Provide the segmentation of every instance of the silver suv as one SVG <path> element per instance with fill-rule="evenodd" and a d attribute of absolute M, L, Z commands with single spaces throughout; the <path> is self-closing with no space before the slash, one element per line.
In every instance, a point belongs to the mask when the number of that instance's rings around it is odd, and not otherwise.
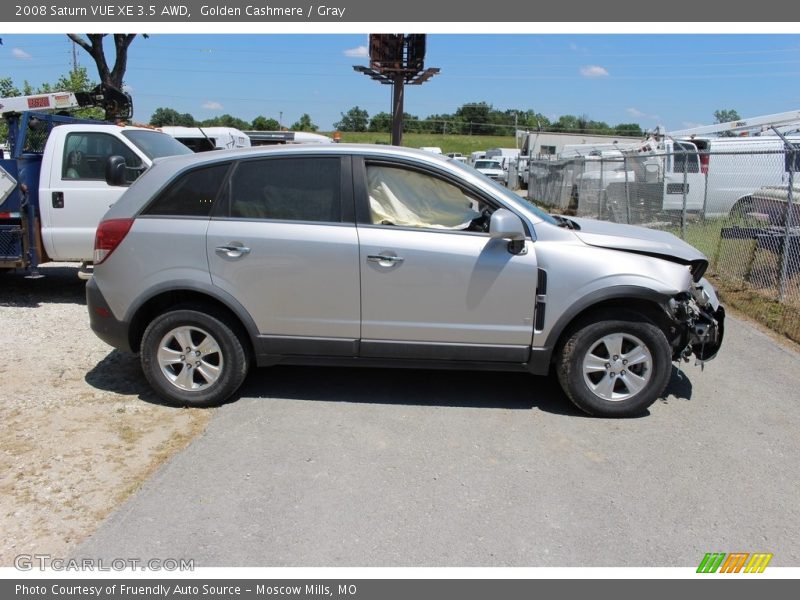
<path fill-rule="evenodd" d="M 109 211 L 97 230 L 94 275 L 86 287 L 91 325 L 98 336 L 118 349 L 140 353 L 144 375 L 161 398 L 180 405 L 208 407 L 228 399 L 239 389 L 251 365 L 299 364 L 525 371 L 539 376 L 555 371 L 567 396 L 584 411 L 605 417 L 639 414 L 662 394 L 671 375 L 673 361 L 695 355 L 701 362 L 714 357 L 722 340 L 724 313 L 710 284 L 702 278 L 708 262 L 702 254 L 670 234 L 629 226 L 549 216 L 461 162 L 424 152 L 385 146 L 334 145 L 263 148 L 174 157 L 156 161 Z M 124 163 L 111 157 L 105 173 L 110 184 L 124 183 Z"/>

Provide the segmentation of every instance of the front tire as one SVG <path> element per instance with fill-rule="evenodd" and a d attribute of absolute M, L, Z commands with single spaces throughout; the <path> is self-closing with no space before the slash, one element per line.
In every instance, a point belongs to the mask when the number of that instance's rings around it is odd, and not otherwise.
<path fill-rule="evenodd" d="M 576 406 L 589 414 L 606 417 L 626 417 L 641 414 L 661 396 L 671 376 L 671 353 L 669 344 L 663 331 L 640 315 L 617 313 L 597 322 L 586 324 L 572 333 L 564 345 L 557 366 L 558 378 L 565 393 Z"/>
<path fill-rule="evenodd" d="M 195 310 L 181 309 L 164 313 L 156 317 L 145 330 L 141 345 L 141 364 L 147 380 L 159 396 L 171 404 L 190 407 L 205 407 L 219 405 L 235 393 L 246 377 L 250 361 L 236 328 L 226 317 Z"/>

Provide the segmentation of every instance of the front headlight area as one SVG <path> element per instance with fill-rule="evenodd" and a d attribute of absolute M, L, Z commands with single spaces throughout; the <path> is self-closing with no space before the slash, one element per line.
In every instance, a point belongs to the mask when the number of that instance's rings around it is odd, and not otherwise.
<path fill-rule="evenodd" d="M 716 292 L 711 284 L 705 278 L 701 278 L 696 283 L 692 283 L 688 291 L 679 293 L 668 301 L 668 312 L 675 325 L 676 336 L 673 342 L 673 359 L 688 361 L 693 354 L 700 364 L 715 357 L 721 345 L 724 328 L 724 308 L 720 305 Z"/>

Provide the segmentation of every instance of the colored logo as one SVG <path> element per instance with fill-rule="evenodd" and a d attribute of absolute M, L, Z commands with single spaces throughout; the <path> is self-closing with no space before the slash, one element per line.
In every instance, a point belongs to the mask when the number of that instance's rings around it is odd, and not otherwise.
<path fill-rule="evenodd" d="M 773 556 L 771 553 L 706 553 L 697 569 L 696 573 L 763 573 Z"/>

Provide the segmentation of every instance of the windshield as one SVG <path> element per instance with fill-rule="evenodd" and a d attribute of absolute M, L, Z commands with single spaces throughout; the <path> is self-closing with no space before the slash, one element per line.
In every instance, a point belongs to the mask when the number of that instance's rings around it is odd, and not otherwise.
<path fill-rule="evenodd" d="M 458 168 L 475 175 L 480 175 L 481 179 L 485 184 L 489 185 L 510 204 L 521 208 L 533 214 L 543 221 L 554 225 L 558 225 L 557 220 L 547 213 L 525 199 L 494 180 L 485 176 L 468 164 L 452 160 L 452 164 Z"/>
<path fill-rule="evenodd" d="M 187 154 L 193 154 L 192 150 L 171 136 L 161 132 L 149 130 L 124 130 L 121 134 L 128 139 L 151 160 L 157 158 L 168 156 Z"/>
<path fill-rule="evenodd" d="M 484 160 L 480 160 L 475 163 L 475 168 L 478 169 L 482 168 L 485 169 L 503 169 L 499 162 L 493 161 Z"/>

